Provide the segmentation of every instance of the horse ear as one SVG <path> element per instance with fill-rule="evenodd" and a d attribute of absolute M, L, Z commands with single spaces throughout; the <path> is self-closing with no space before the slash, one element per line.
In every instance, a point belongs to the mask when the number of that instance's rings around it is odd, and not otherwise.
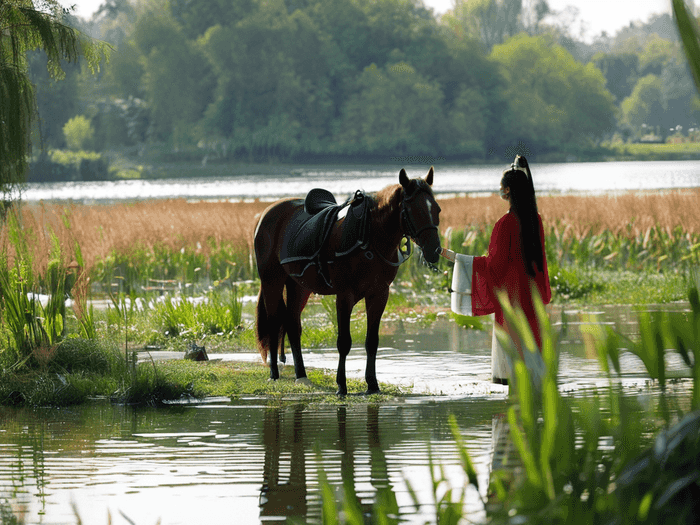
<path fill-rule="evenodd" d="M 399 174 L 399 181 L 402 186 L 407 189 L 409 183 L 409 179 L 405 170 L 405 169 L 402 168 Z"/>
<path fill-rule="evenodd" d="M 433 182 L 434 172 L 434 168 L 435 167 L 431 166 L 425 180 L 428 185 L 431 186 L 432 186 Z"/>

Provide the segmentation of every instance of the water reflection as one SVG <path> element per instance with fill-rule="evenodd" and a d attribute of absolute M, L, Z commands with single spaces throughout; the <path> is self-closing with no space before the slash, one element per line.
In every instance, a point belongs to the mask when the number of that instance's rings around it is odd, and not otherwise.
<path fill-rule="evenodd" d="M 303 429 L 303 405 L 296 405 L 291 412 L 277 407 L 266 409 L 264 414 L 263 437 L 265 448 L 263 479 L 259 502 L 261 523 L 278 522 L 280 516 L 289 517 L 304 517 L 307 513 L 306 456 Z M 290 454 L 289 466 L 283 470 L 288 472 L 287 482 L 280 482 L 280 468 L 283 454 Z M 292 420 L 291 429 L 287 429 L 285 414 L 290 415 Z M 284 435 L 290 431 L 291 436 Z"/>

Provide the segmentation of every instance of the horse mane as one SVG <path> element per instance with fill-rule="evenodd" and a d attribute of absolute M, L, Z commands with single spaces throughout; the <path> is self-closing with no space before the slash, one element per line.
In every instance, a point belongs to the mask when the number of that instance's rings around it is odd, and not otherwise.
<path fill-rule="evenodd" d="M 373 194 L 373 210 L 377 212 L 377 219 L 381 221 L 387 219 L 386 215 L 390 215 L 400 204 L 403 194 L 403 187 L 399 184 L 394 184 L 386 187 Z M 409 187 L 412 195 L 419 190 L 428 192 L 432 196 L 434 196 L 433 189 L 427 182 L 422 179 L 412 179 Z"/>
<path fill-rule="evenodd" d="M 390 215 L 399 207 L 403 191 L 402 185 L 398 184 L 393 185 L 390 185 L 380 190 L 372 195 L 373 201 L 372 211 L 374 220 L 382 224 L 386 223 Z"/>

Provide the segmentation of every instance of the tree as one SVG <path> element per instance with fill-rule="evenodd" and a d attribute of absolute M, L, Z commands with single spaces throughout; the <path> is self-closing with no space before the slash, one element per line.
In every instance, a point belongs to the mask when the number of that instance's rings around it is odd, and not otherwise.
<path fill-rule="evenodd" d="M 341 132 L 339 132 L 340 142 L 350 149 L 371 154 L 435 153 L 435 147 L 439 143 L 440 129 L 443 120 L 442 103 L 443 96 L 439 84 L 430 81 L 418 74 L 412 66 L 406 63 L 398 63 L 382 68 L 372 65 L 366 68 L 358 80 L 360 90 L 347 101 Z"/>
<path fill-rule="evenodd" d="M 621 108 L 625 121 L 638 130 L 644 125 L 655 127 L 659 126 L 664 130 L 663 121 L 664 114 L 663 103 L 663 86 L 660 78 L 653 74 L 649 74 L 641 78 L 635 86 L 631 95 L 622 101 Z"/>
<path fill-rule="evenodd" d="M 90 120 L 81 115 L 69 119 L 63 127 L 63 131 L 68 148 L 74 151 L 84 150 L 91 146 L 94 135 L 94 129 L 90 122 Z"/>
<path fill-rule="evenodd" d="M 510 144 L 520 139 L 545 151 L 559 148 L 586 145 L 595 141 L 614 127 L 614 109 L 613 97 L 605 87 L 605 79 L 600 71 L 592 64 L 585 66 L 576 61 L 570 53 L 546 36 L 532 37 L 522 33 L 492 49 L 491 58 L 501 64 L 506 86 L 505 93 L 509 106 L 503 122 L 503 138 Z"/>
<path fill-rule="evenodd" d="M 61 60 L 73 62 L 84 56 L 92 71 L 96 71 L 102 59 L 106 58 L 107 46 L 89 39 L 63 22 L 66 11 L 54 0 L 42 0 L 37 9 L 32 0 L 1 0 L 0 5 L 0 160 L 0 191 L 6 192 L 15 184 L 24 180 L 28 166 L 27 155 L 31 146 L 30 138 L 31 124 L 36 108 L 33 88 L 28 73 L 27 52 L 34 49 L 43 49 L 48 57 L 47 69 L 56 78 L 62 77 Z"/>
<path fill-rule="evenodd" d="M 639 54 L 633 53 L 612 53 L 608 54 L 600 52 L 594 55 L 590 61 L 601 70 L 606 79 L 606 87 L 614 96 L 617 103 L 619 103 L 625 98 L 630 95 L 638 79 Z"/>
<path fill-rule="evenodd" d="M 489 49 L 496 45 L 504 42 L 507 38 L 516 34 L 523 28 L 520 18 L 522 11 L 522 0 L 461 0 L 456 3 L 455 8 L 451 16 L 461 24 L 465 31 L 473 37 L 478 39 Z M 537 14 L 543 17 L 549 9 Z"/>
<path fill-rule="evenodd" d="M 194 43 L 186 38 L 181 27 L 172 16 L 166 3 L 155 2 L 149 5 L 149 10 L 137 20 L 133 38 L 140 55 L 139 61 L 143 69 L 141 80 L 145 97 L 151 113 L 154 137 L 163 140 L 173 139 L 175 146 L 195 139 L 190 134 L 193 126 L 201 117 L 211 98 L 213 82 L 209 66 L 204 55 Z"/>

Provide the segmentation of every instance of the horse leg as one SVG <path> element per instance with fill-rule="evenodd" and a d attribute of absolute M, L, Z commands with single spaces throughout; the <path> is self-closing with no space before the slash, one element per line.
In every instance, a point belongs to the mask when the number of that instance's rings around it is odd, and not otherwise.
<path fill-rule="evenodd" d="M 337 396 L 347 396 L 346 371 L 346 359 L 351 347 L 352 343 L 350 328 L 350 319 L 354 303 L 353 298 L 337 296 L 336 301 L 336 308 L 338 324 L 338 329 L 337 346 L 339 354 L 339 360 L 336 379 L 338 387 Z"/>
<path fill-rule="evenodd" d="M 367 359 L 365 377 L 368 389 L 366 394 L 375 394 L 380 393 L 378 382 L 376 376 L 376 361 L 379 339 L 378 335 L 381 319 L 386 306 L 389 294 L 389 287 L 383 290 L 365 298 L 367 321 L 367 328 L 365 344 Z"/>
<path fill-rule="evenodd" d="M 267 318 L 266 322 L 269 348 L 269 357 L 270 379 L 275 380 L 279 379 L 279 372 L 277 360 L 278 356 L 279 340 L 282 330 L 286 313 L 286 307 L 283 298 L 283 292 L 284 282 L 279 283 L 266 281 L 261 277 L 261 291 L 259 299 L 264 301 Z"/>
<path fill-rule="evenodd" d="M 294 361 L 296 381 L 299 383 L 311 384 L 307 378 L 301 350 L 301 334 L 302 330 L 301 319 L 301 314 L 311 294 L 292 279 L 288 279 L 286 284 L 287 298 L 287 304 L 286 329 Z"/>

